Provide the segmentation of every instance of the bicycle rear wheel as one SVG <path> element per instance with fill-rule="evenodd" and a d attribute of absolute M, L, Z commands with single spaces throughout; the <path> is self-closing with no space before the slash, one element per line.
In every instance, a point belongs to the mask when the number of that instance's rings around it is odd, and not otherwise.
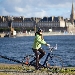
<path fill-rule="evenodd" d="M 35 58 L 35 56 L 33 55 L 26 55 L 22 60 L 22 66 L 30 66 L 31 64 L 31 60 L 32 62 Z"/>

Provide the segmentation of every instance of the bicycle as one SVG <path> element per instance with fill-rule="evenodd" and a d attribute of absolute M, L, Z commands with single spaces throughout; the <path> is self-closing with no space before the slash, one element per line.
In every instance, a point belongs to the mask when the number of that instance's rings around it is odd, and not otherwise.
<path fill-rule="evenodd" d="M 42 69 L 42 67 L 50 69 L 53 67 L 63 67 L 63 62 L 61 58 L 61 57 L 54 55 L 53 52 L 55 50 L 57 50 L 57 43 L 56 46 L 52 47 L 54 46 L 50 46 L 49 49 L 50 52 L 48 53 L 43 63 L 44 64 L 39 64 L 41 67 Z M 36 59 L 34 54 L 32 55 L 27 55 L 23 58 L 22 62 L 22 66 L 26 65 L 30 66 L 34 66 L 35 68 L 35 61 Z"/>
<path fill-rule="evenodd" d="M 54 46 L 50 46 L 49 49 L 50 53 L 49 51 L 48 54 L 47 54 L 45 59 L 43 63 L 44 64 L 39 64 L 40 68 L 39 66 L 39 69 L 43 68 L 47 68 L 48 70 L 52 72 L 52 71 L 56 71 L 56 72 L 61 70 L 63 66 L 63 62 L 61 58 L 61 57 L 58 56 L 53 54 L 53 51 L 56 50 L 57 50 L 57 43 L 56 46 L 52 47 Z M 12 61 L 22 64 L 23 69 L 25 69 L 26 65 L 27 66 L 30 68 L 29 66 L 34 66 L 35 67 L 36 66 L 35 62 L 36 58 L 34 54 L 29 54 L 31 55 L 27 55 L 24 57 L 23 58 L 21 61 L 11 58 L 10 58 L 6 56 L 0 55 L 0 58 L 2 58 Z M 33 72 L 34 70 L 35 69 L 30 69 L 32 70 L 29 69 L 25 71 L 28 72 Z M 60 69 L 58 69 L 59 66 Z"/>

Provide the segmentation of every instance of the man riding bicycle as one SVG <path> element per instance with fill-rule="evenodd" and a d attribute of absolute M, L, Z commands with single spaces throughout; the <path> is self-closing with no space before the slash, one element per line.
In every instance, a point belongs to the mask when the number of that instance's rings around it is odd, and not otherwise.
<path fill-rule="evenodd" d="M 44 41 L 42 33 L 43 33 L 43 30 L 41 29 L 37 29 L 39 30 L 35 33 L 35 37 L 32 49 L 35 54 L 36 58 L 36 69 L 40 68 L 39 67 L 39 60 L 46 54 L 45 51 L 41 48 L 41 44 L 42 45 L 50 46 L 50 44 L 47 44 L 46 41 Z M 39 58 L 38 55 L 38 50 L 40 53 Z"/>

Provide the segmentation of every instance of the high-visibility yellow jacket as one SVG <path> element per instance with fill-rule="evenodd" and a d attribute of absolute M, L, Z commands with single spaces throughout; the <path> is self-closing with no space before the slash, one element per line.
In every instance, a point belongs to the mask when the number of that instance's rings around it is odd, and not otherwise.
<path fill-rule="evenodd" d="M 45 42 L 44 39 L 43 40 L 39 34 L 36 34 L 33 45 L 33 49 L 37 49 L 38 50 L 41 46 L 42 44 L 46 44 L 46 40 Z"/>

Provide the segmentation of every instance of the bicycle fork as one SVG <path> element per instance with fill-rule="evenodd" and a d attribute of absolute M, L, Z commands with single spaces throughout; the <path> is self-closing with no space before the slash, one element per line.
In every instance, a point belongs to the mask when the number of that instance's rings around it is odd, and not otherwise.
<path fill-rule="evenodd" d="M 50 54 L 49 52 L 44 62 L 43 67 L 45 65 L 48 60 L 48 58 L 50 55 Z"/>

